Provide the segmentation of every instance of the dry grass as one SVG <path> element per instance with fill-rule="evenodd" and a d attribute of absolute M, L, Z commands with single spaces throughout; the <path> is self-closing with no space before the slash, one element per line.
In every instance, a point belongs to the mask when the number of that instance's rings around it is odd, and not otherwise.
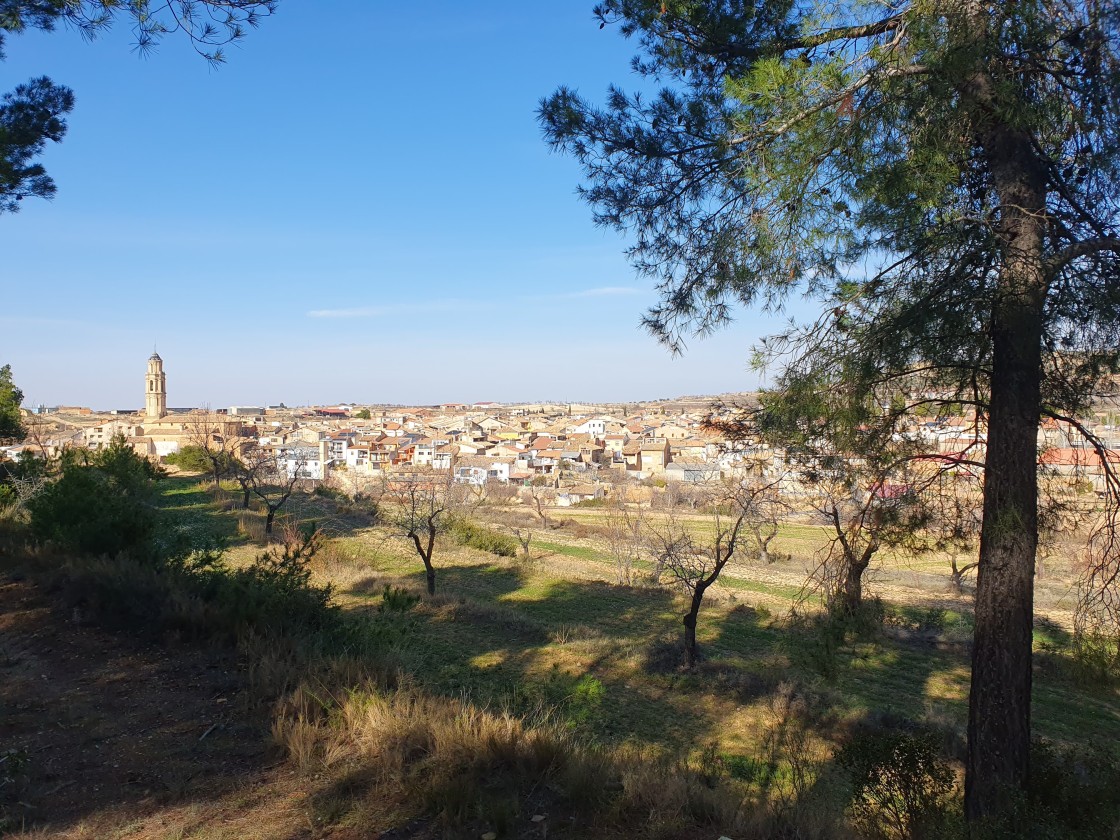
<path fill-rule="evenodd" d="M 571 728 L 542 713 L 528 720 L 505 711 L 485 708 L 460 699 L 434 697 L 409 685 L 388 691 L 372 686 L 340 694 L 304 683 L 279 705 L 272 734 L 303 773 L 351 781 L 345 786 L 347 802 L 333 804 L 340 825 L 407 819 L 429 813 L 452 836 L 474 836 L 487 830 L 518 836 L 584 836 L 593 824 L 596 837 L 704 838 L 720 832 L 742 837 L 772 837 L 779 830 L 787 837 L 822 838 L 845 836 L 837 802 L 803 795 L 800 802 L 779 784 L 769 796 L 734 778 L 712 751 L 687 761 L 651 747 L 624 746 L 611 749 L 593 745 L 577 736 Z M 789 761 L 788 746 L 801 750 L 797 763 L 806 769 L 805 784 L 816 777 L 803 742 L 776 739 L 777 760 Z M 795 712 L 786 707 L 784 726 Z M 536 826 L 540 834 L 524 833 Z"/>

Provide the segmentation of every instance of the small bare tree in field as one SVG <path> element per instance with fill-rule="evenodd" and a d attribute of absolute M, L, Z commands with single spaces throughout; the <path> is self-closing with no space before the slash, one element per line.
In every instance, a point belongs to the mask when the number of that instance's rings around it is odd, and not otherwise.
<path fill-rule="evenodd" d="M 271 535 L 276 515 L 291 497 L 304 477 L 302 474 L 306 466 L 306 460 L 298 460 L 287 466 L 281 465 L 273 449 L 254 445 L 246 449 L 242 457 L 237 463 L 235 474 L 242 487 L 246 508 L 250 494 L 256 496 L 266 507 L 265 535 Z"/>
<path fill-rule="evenodd" d="M 551 523 L 546 511 L 547 504 L 552 500 L 553 489 L 542 483 L 538 483 L 540 479 L 535 479 L 521 491 L 521 500 L 531 508 L 543 525 L 547 526 Z"/>
<path fill-rule="evenodd" d="M 533 540 L 540 526 L 539 521 L 535 519 L 533 515 L 515 510 L 508 510 L 500 513 L 493 517 L 496 523 L 509 532 L 517 541 L 522 551 L 522 555 L 526 560 L 530 558 L 530 548 Z"/>
<path fill-rule="evenodd" d="M 377 501 L 379 519 L 397 535 L 409 541 L 425 568 L 428 595 L 434 595 L 436 590 L 436 571 L 433 560 L 437 539 L 449 527 L 454 515 L 462 506 L 464 485 L 455 485 L 450 471 L 439 471 L 428 469 L 418 469 L 413 471 L 387 474 L 383 477 Z"/>
<path fill-rule="evenodd" d="M 189 415 L 186 424 L 189 444 L 199 450 L 209 467 L 209 471 L 215 492 L 219 489 L 221 478 L 234 471 L 240 439 L 233 431 L 234 424 L 212 411 L 208 405 Z"/>
<path fill-rule="evenodd" d="M 641 558 L 644 550 L 644 528 L 646 512 L 640 501 L 631 503 L 625 486 L 618 486 L 610 497 L 605 513 L 604 526 L 610 553 L 615 562 L 618 584 L 628 586 L 633 583 L 635 563 Z"/>
<path fill-rule="evenodd" d="M 492 478 L 487 480 L 483 488 L 484 498 L 487 503 L 499 506 L 507 505 L 517 497 L 517 488 L 508 482 Z"/>
<path fill-rule="evenodd" d="M 927 512 L 923 533 L 915 546 L 916 550 L 940 552 L 949 558 L 951 586 L 958 595 L 964 592 L 965 576 L 976 569 L 978 564 L 979 536 L 982 517 L 982 498 L 980 494 L 980 477 L 973 472 L 958 472 L 946 469 L 940 471 L 935 478 L 923 486 L 921 503 Z"/>
<path fill-rule="evenodd" d="M 921 495 L 905 473 L 900 471 L 870 471 L 859 459 L 831 456 L 818 463 L 803 479 L 809 491 L 808 503 L 826 522 L 831 530 L 831 540 L 813 576 L 830 608 L 849 614 L 859 612 L 863 602 L 863 576 L 881 547 L 913 541 L 929 521 L 929 511 L 921 502 Z"/>
<path fill-rule="evenodd" d="M 743 553 L 744 533 L 750 534 L 755 520 L 770 517 L 775 509 L 764 501 L 772 498 L 777 489 L 777 481 L 751 478 L 727 479 L 711 489 L 710 501 L 715 512 L 710 532 L 691 529 L 671 511 L 660 526 L 648 528 L 650 547 L 664 569 L 683 590 L 688 598 L 688 607 L 682 619 L 684 627 L 685 666 L 694 667 L 698 657 L 696 627 L 705 594 L 732 560 Z"/>

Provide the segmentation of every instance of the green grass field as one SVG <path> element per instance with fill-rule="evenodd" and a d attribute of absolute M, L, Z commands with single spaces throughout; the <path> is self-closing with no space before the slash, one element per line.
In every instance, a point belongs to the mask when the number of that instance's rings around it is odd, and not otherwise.
<path fill-rule="evenodd" d="M 544 531 L 532 541 L 531 560 L 502 558 L 442 542 L 436 550 L 437 597 L 423 600 L 407 616 L 407 629 L 394 644 L 403 669 L 427 691 L 527 713 L 543 707 L 555 709 L 588 736 L 605 743 L 691 750 L 710 743 L 729 756 L 756 755 L 772 730 L 774 697 L 793 686 L 812 706 L 823 742 L 832 741 L 863 719 L 895 715 L 929 722 L 962 737 L 967 710 L 970 616 L 966 599 L 920 588 L 925 577 L 903 563 L 885 573 L 891 585 L 868 584 L 869 593 L 883 595 L 885 618 L 882 630 L 830 641 L 807 620 L 793 621 L 788 613 L 802 595 L 804 558 L 758 569 L 743 563 L 715 587 L 701 614 L 698 633 L 706 661 L 692 674 L 676 668 L 683 603 L 679 592 L 664 586 L 617 586 L 613 559 L 586 531 L 599 512 L 578 510 L 579 534 L 563 527 Z M 386 584 L 422 591 L 422 566 L 407 544 L 380 529 L 360 527 L 329 500 L 309 496 L 295 501 L 290 512 L 298 518 L 343 524 L 316 562 L 316 576 L 333 584 L 340 604 L 360 611 L 377 605 Z M 1120 740 L 1120 696 L 1114 686 L 1079 683 L 1068 656 L 1068 636 L 1057 623 L 1042 620 L 1037 636 L 1034 723 L 1038 735 L 1069 742 Z M 192 528 L 230 540 L 237 555 L 256 550 L 243 522 L 253 511 L 225 510 L 189 479 L 165 481 L 165 505 Z M 781 534 L 782 545 L 819 546 L 824 531 L 814 526 L 790 525 Z M 912 574 L 911 587 L 897 585 L 903 575 Z"/>

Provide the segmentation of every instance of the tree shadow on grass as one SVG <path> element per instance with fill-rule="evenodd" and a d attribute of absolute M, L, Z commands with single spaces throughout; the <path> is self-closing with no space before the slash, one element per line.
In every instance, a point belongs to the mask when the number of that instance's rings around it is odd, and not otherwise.
<path fill-rule="evenodd" d="M 484 565 L 453 565 L 438 569 L 436 597 L 424 597 L 414 611 L 419 624 L 410 635 L 404 657 L 420 684 L 433 692 L 530 715 L 548 711 L 599 740 L 631 740 L 685 748 L 709 729 L 702 714 L 692 707 L 688 697 L 667 684 L 633 679 L 633 660 L 649 639 L 678 624 L 672 594 L 666 590 L 630 588 L 597 581 L 545 581 L 528 569 L 509 562 Z M 419 570 L 402 578 L 369 577 L 350 587 L 350 593 L 369 597 L 380 594 L 387 583 L 404 581 L 414 593 L 422 591 L 423 575 Z"/>
<path fill-rule="evenodd" d="M 158 485 L 160 495 L 159 506 L 169 522 L 186 530 L 196 542 L 233 546 L 252 543 L 265 544 L 269 541 L 264 533 L 265 511 L 259 500 L 251 499 L 249 508 L 244 508 L 241 490 L 224 485 L 216 493 L 205 476 L 176 475 L 161 479 Z M 271 540 L 282 539 L 287 527 L 298 528 L 312 523 L 331 538 L 348 536 L 373 524 L 373 518 L 359 507 L 330 497 L 319 496 L 312 492 L 298 492 L 278 511 Z"/>

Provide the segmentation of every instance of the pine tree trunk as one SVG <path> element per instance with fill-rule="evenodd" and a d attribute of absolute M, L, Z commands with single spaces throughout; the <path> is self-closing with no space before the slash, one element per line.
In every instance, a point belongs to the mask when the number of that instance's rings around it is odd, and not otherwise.
<path fill-rule="evenodd" d="M 1001 267 L 991 325 L 993 354 L 984 489 L 984 505 L 977 579 L 965 791 L 965 811 L 970 822 L 1009 814 L 1028 782 L 1031 721 L 1033 582 L 1037 537 L 1037 435 L 1041 409 L 1041 361 L 1042 315 L 1047 286 L 1042 257 L 1045 213 L 1045 176 L 1026 137 L 998 125 L 981 138 L 1000 203 Z"/>

